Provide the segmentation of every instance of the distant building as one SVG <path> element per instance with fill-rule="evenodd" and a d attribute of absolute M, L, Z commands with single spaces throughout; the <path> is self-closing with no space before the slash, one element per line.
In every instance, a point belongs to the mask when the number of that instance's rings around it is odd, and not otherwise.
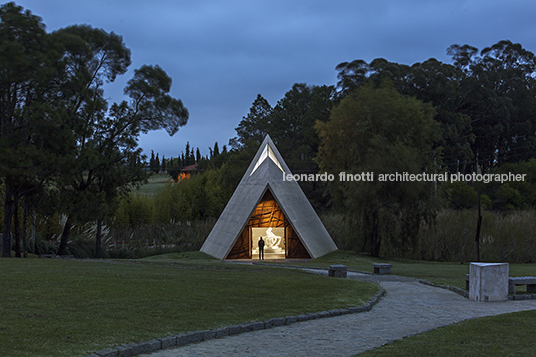
<path fill-rule="evenodd" d="M 196 171 L 197 171 L 197 164 L 193 164 L 180 169 L 177 178 L 177 182 L 178 182 L 189 179 L 190 178 L 192 173 Z"/>

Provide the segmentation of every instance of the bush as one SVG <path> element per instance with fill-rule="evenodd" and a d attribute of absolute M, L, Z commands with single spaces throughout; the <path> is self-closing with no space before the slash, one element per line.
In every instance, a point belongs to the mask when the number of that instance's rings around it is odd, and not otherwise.
<path fill-rule="evenodd" d="M 108 253 L 112 258 L 140 258 L 153 255 L 175 252 L 194 251 L 199 250 L 216 222 L 215 218 L 189 222 L 172 222 L 164 224 L 139 225 L 135 227 L 115 227 L 111 229 L 110 238 L 107 243 Z"/>
<path fill-rule="evenodd" d="M 528 210 L 526 211 L 515 211 L 504 213 L 483 212 L 480 242 L 481 261 L 519 263 L 536 262 L 536 211 Z M 473 209 L 460 211 L 450 210 L 443 210 L 438 214 L 435 224 L 423 227 L 419 233 L 420 259 L 440 261 L 457 261 L 464 262 L 474 260 L 476 256 L 476 245 L 475 241 L 477 220 L 477 211 Z"/>

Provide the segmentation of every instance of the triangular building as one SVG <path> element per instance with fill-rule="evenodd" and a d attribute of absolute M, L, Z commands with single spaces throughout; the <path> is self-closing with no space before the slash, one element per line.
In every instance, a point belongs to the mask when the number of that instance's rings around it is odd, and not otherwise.
<path fill-rule="evenodd" d="M 336 246 L 297 182 L 285 179 L 291 172 L 269 136 L 267 135 L 234 193 L 200 250 L 219 259 L 252 259 L 258 257 L 258 239 L 262 236 L 265 243 L 265 259 L 316 258 L 336 250 Z"/>

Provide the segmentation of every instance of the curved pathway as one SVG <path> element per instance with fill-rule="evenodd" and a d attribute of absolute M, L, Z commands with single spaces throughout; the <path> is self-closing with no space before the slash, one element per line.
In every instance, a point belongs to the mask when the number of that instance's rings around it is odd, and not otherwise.
<path fill-rule="evenodd" d="M 338 316 L 301 322 L 269 329 L 255 331 L 207 341 L 182 347 L 141 355 L 139 357 L 220 356 L 351 356 L 380 346 L 402 338 L 469 319 L 526 310 L 536 309 L 536 300 L 528 300 L 485 303 L 471 301 L 451 291 L 421 284 L 414 279 L 396 276 L 375 276 L 348 272 L 349 278 L 374 282 L 380 284 L 387 292 L 383 299 L 368 312 Z M 326 271 L 312 271 L 311 272 L 327 274 Z"/>

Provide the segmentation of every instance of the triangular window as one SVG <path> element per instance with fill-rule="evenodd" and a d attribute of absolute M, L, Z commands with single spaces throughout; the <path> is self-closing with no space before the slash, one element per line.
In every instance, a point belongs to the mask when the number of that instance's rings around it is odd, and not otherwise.
<path fill-rule="evenodd" d="M 261 164 L 268 158 L 270 158 L 279 168 L 283 173 L 284 171 L 281 165 L 277 159 L 274 152 L 268 144 L 267 143 L 263 151 L 253 169 L 250 175 L 252 175 Z"/>

